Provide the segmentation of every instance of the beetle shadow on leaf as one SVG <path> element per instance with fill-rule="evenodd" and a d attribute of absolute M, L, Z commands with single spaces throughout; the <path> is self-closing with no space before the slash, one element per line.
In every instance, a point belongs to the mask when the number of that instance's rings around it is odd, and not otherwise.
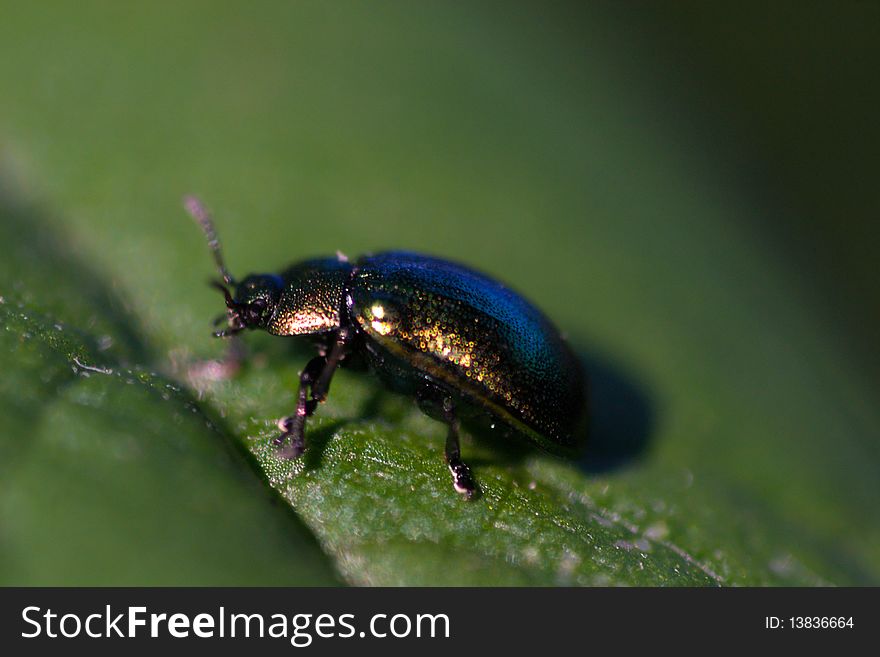
<path fill-rule="evenodd" d="M 345 421 L 334 421 L 318 427 L 313 427 L 308 431 L 307 438 L 307 448 L 302 454 L 304 470 L 308 471 L 320 469 L 324 456 L 328 444 L 333 437 L 335 433 L 345 425 Z"/>
<path fill-rule="evenodd" d="M 589 384 L 589 427 L 586 447 L 578 462 L 581 469 L 588 474 L 599 474 L 613 471 L 630 464 L 643 457 L 649 449 L 656 424 L 656 408 L 646 388 L 625 370 L 606 358 L 581 352 L 580 359 L 587 373 Z"/>
<path fill-rule="evenodd" d="M 589 385 L 588 399 L 589 419 L 588 434 L 584 449 L 576 460 L 577 465 L 584 473 L 592 475 L 609 473 L 627 466 L 644 457 L 649 448 L 655 426 L 656 411 L 647 389 L 638 381 L 609 359 L 581 352 L 579 358 L 587 374 Z M 486 422 L 463 419 L 462 423 L 467 432 L 479 438 L 480 442 L 491 448 L 492 458 L 476 456 L 466 460 L 475 467 L 491 463 L 515 465 L 534 453 L 534 448 L 523 440 L 514 440 L 500 432 L 491 430 Z"/>

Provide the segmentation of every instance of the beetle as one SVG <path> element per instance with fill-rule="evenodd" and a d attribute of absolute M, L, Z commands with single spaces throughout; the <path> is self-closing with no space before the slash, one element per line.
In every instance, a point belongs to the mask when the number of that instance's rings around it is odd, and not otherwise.
<path fill-rule="evenodd" d="M 431 256 L 393 251 L 362 257 L 353 262 L 340 255 L 297 262 L 278 274 L 252 274 L 237 283 L 226 267 L 213 221 L 203 205 L 194 197 L 185 198 L 185 207 L 204 231 L 222 279 L 211 283 L 224 294 L 228 327 L 213 334 L 225 338 L 249 329 L 259 329 L 278 336 L 309 336 L 318 345 L 318 355 L 309 360 L 299 377 L 295 412 L 279 421 L 280 435 L 274 440 L 282 457 L 297 458 L 305 451 L 305 422 L 326 399 L 335 370 L 347 359 L 361 355 L 388 388 L 414 397 L 425 413 L 447 423 L 445 457 L 455 490 L 470 500 L 478 490 L 470 469 L 462 460 L 459 441 L 460 415 L 480 416 L 554 454 L 576 456 L 586 438 L 587 388 L 585 372 L 563 336 L 536 307 L 498 281 L 462 265 Z"/>

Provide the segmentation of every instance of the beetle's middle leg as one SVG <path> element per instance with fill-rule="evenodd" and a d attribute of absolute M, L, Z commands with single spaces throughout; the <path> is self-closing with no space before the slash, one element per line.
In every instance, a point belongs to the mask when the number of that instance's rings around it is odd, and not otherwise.
<path fill-rule="evenodd" d="M 343 329 L 338 334 L 328 355 L 317 356 L 310 360 L 300 375 L 296 410 L 294 414 L 279 421 L 278 426 L 284 432 L 275 439 L 275 444 L 280 446 L 289 441 L 289 445 L 278 451 L 286 458 L 298 458 L 305 449 L 304 431 L 307 417 L 312 415 L 320 402 L 325 401 L 333 374 L 346 355 L 350 334 L 348 330 Z"/>

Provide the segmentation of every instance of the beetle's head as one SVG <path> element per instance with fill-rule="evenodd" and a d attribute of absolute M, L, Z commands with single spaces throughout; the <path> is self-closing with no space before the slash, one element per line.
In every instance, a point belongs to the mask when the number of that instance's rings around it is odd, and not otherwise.
<path fill-rule="evenodd" d="M 228 329 L 214 333 L 219 337 L 225 337 L 249 328 L 265 328 L 277 305 L 282 290 L 282 282 L 280 277 L 273 275 L 250 275 L 237 285 L 230 281 L 235 287 L 235 296 L 231 294 L 229 287 L 220 281 L 216 281 L 212 284 L 224 293 L 227 308 L 226 317 L 228 323 Z"/>
<path fill-rule="evenodd" d="M 248 328 L 265 328 L 277 305 L 281 292 L 282 282 L 280 277 L 271 275 L 252 275 L 237 284 L 225 266 L 215 228 L 209 214 L 201 202 L 193 196 L 184 198 L 184 206 L 191 216 L 198 222 L 205 234 L 215 259 L 222 280 L 212 282 L 213 286 L 220 290 L 224 296 L 227 310 L 225 316 L 228 322 L 228 328 L 214 333 L 218 337 L 228 337 Z M 221 322 L 225 317 L 221 315 L 215 323 Z M 229 288 L 235 289 L 234 297 Z"/>

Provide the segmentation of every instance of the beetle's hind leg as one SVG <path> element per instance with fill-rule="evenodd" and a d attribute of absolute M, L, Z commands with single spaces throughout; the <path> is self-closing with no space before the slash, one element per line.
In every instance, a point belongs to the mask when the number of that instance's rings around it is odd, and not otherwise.
<path fill-rule="evenodd" d="M 461 460 L 459 437 L 459 422 L 452 399 L 447 397 L 443 401 L 443 414 L 448 426 L 448 430 L 445 448 L 445 458 L 452 477 L 454 489 L 468 499 L 473 499 L 477 491 L 477 487 L 471 474 L 469 466 Z"/>

